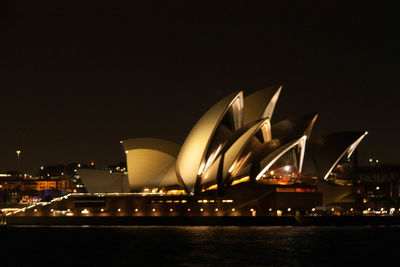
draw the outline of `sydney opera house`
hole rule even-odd
[[[278,86],[264,89],[246,96],[240,91],[227,96],[214,105],[196,122],[182,146],[166,140],[147,138],[137,138],[121,141],[126,154],[127,164],[127,173],[112,173],[108,171],[83,169],[79,170],[80,177],[88,193],[84,194],[73,194],[40,209],[31,209],[31,213],[45,214],[57,210],[62,210],[72,214],[106,216],[247,216],[272,215],[295,212],[302,212],[319,207],[341,202],[351,202],[351,187],[347,179],[353,175],[357,152],[356,148],[368,132],[339,132],[318,136],[310,135],[319,114],[304,114],[273,123],[271,121],[282,87]]]

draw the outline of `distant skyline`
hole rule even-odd
[[[15,3],[0,20],[7,30],[0,45],[4,54],[0,67],[3,89],[1,111],[0,172],[17,169],[17,150],[21,150],[21,165],[25,171],[34,172],[42,165],[93,161],[101,168],[125,159],[120,140],[138,137],[156,137],[182,144],[191,128],[206,110],[224,96],[237,90],[244,90],[245,94],[276,84],[283,84],[283,89],[272,122],[309,112],[320,113],[312,134],[322,134],[335,131],[366,130],[369,134],[360,145],[360,165],[366,165],[370,157],[379,159],[382,164],[400,163],[398,152],[400,148],[399,98],[399,43],[394,2],[370,4],[359,1],[344,4],[295,1],[291,4],[273,5],[267,3],[256,5],[221,2],[212,6],[189,6],[185,1],[178,4],[129,4],[122,6],[108,2],[94,6],[83,3],[76,5],[68,1],[47,4],[29,3],[24,5]]]

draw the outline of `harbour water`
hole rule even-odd
[[[398,241],[400,237],[400,227],[396,226],[301,226],[249,227],[227,226],[122,226],[95,227],[91,226],[57,226],[51,227],[33,226],[0,227],[1,249],[1,266],[74,266],[78,265],[93,266],[254,266],[395,266],[399,264],[399,254]]]

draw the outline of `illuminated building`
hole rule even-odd
[[[164,215],[194,215],[209,216],[261,214],[294,212],[296,210],[309,209],[322,205],[322,194],[316,185],[327,180],[341,161],[350,157],[367,133],[340,133],[323,137],[309,138],[318,115],[314,113],[297,116],[274,123],[271,120],[282,87],[269,87],[245,97],[242,91],[234,93],[224,98],[214,105],[198,120],[181,146],[165,140],[148,138],[138,138],[121,141],[127,160],[127,175],[96,170],[79,170],[79,174],[89,194],[83,195],[71,195],[67,200],[63,200],[70,210],[85,208],[84,213],[78,212],[81,216],[90,214],[145,215],[151,216]],[[318,179],[314,180],[303,172],[307,144],[310,140],[312,151],[318,159],[313,161],[313,175],[317,175]]]

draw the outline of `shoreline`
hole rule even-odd
[[[11,216],[6,218],[7,224],[1,226],[34,225],[42,226],[60,225],[83,226],[81,225],[100,226],[193,226],[332,226],[377,225],[400,225],[400,216],[258,216],[254,217],[246,216],[173,216],[169,217],[165,216],[143,216],[139,217],[109,216],[105,217],[95,216],[65,217]]]

